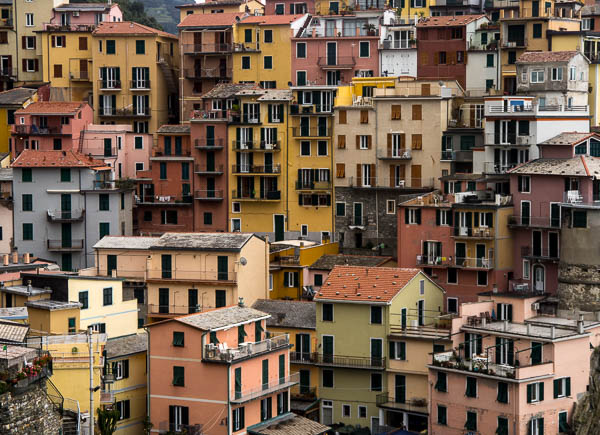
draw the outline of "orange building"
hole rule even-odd
[[[266,332],[266,321],[270,315],[241,304],[179,317],[149,325],[149,415],[154,428],[161,432],[166,431],[195,433],[200,430],[206,435],[253,433],[259,434],[275,421],[284,426],[304,429],[302,433],[319,434],[325,433],[329,428],[289,412],[289,388],[298,383],[298,373],[290,374],[289,338],[287,334],[272,336]]]

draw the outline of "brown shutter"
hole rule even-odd
[[[357,180],[356,182],[356,186],[362,186],[362,167],[360,163],[359,162],[356,166],[356,176]]]
[[[61,37],[62,39],[62,47],[65,48],[66,48],[66,35]]]
[[[439,52],[435,52],[434,55],[434,65],[438,65],[439,63]]]
[[[51,46],[54,47],[56,46],[56,42],[55,37],[53,34],[51,37]]]
[[[25,49],[26,49],[26,36],[22,36],[22,48]]]
[[[406,137],[405,133],[401,133],[400,136],[400,147],[402,150],[406,149]]]
[[[368,135],[367,138],[367,148],[370,149],[372,148],[372,135]]]
[[[376,187],[377,178],[376,175],[376,166],[375,164],[371,164],[370,167],[370,173],[371,177],[370,184],[372,187]]]
[[[421,55],[421,64],[423,65],[427,65],[428,63],[428,53],[426,52],[422,52]]]
[[[369,121],[369,115],[368,110],[361,110],[360,115],[360,122],[363,123],[368,123]]]
[[[346,136],[344,135],[338,135],[338,148],[341,149],[345,149],[346,147]]]
[[[430,84],[422,84],[421,87],[421,95],[424,96],[430,96]]]
[[[401,119],[401,105],[392,105],[391,113],[391,119],[393,120],[397,120]]]
[[[24,72],[27,71],[27,61],[26,59],[22,59],[22,69]]]
[[[401,180],[405,180],[406,178],[405,171],[406,173],[406,166],[404,165],[400,165],[399,168],[399,178],[400,176]]]
[[[54,77],[58,78],[62,77],[62,65],[60,64],[55,64],[54,67]]]
[[[356,149],[360,149],[360,135],[357,135],[355,136],[356,140]]]
[[[346,110],[339,110],[338,115],[338,123],[341,124],[346,124],[347,122],[347,114]]]
[[[336,163],[336,177],[339,178],[344,178],[345,176],[345,164],[343,163]]]
[[[39,61],[40,60],[36,59],[34,61],[34,71],[37,72],[39,71]]]
[[[449,60],[448,64],[454,65],[456,62],[456,52],[453,51],[448,53]]]
[[[390,157],[392,156],[392,135],[393,134],[389,133],[387,135],[387,156]]]
[[[7,34],[8,36],[8,32],[0,32],[0,43],[4,44],[8,43],[8,39]]]
[[[411,187],[421,187],[421,165],[412,165],[411,168]]]
[[[420,104],[413,104],[412,107],[412,119],[415,120],[421,120],[422,118],[422,109]]]
[[[390,187],[395,187],[395,165],[391,165],[389,168],[390,170],[389,174],[390,176]]]
[[[419,150],[422,149],[422,135],[420,134],[412,134],[411,139],[411,148],[415,150]]]

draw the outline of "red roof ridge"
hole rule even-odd
[[[589,169],[587,165],[587,163],[584,155],[580,155],[581,160],[587,175],[590,176],[591,176]]]

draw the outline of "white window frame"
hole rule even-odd
[[[523,259],[523,267],[522,276],[524,280],[530,280],[531,278],[531,267],[530,260],[526,259]]]
[[[571,66],[569,69],[569,80],[571,81],[575,81],[576,79],[576,68],[575,66]]]
[[[591,22],[593,18],[582,18],[581,25],[581,30],[583,31],[587,31],[591,30]]]
[[[527,175],[522,175],[517,178],[518,184],[518,189],[519,193],[527,193],[527,194],[531,193],[531,177]],[[524,180],[527,179],[528,181],[527,186],[527,190],[524,190],[523,184],[522,181]]]
[[[361,167],[361,178],[360,182],[362,187],[371,187],[371,165],[369,164],[362,164]]]
[[[331,417],[332,421],[336,421],[334,420],[333,409],[333,401],[327,400],[323,400],[322,402],[321,421],[324,421],[324,409],[326,408],[331,410]],[[327,387],[322,387],[325,388],[329,388]],[[335,381],[334,384],[335,386]]]
[[[424,295],[425,293],[425,281],[426,280],[422,279],[419,282],[419,293],[420,295]]]
[[[301,141],[300,146],[300,156],[303,157],[307,157],[311,156],[312,147],[310,141]],[[303,146],[307,143],[308,143],[308,154],[305,154],[303,150]]]
[[[407,360],[406,355],[407,348],[406,341],[390,341],[390,347],[391,345],[394,349],[394,358],[392,359],[399,361],[405,361]],[[405,351],[404,359],[400,358],[399,355],[400,343],[404,343]]]
[[[553,67],[551,70],[551,81],[562,81],[563,76],[562,67]]]
[[[305,59],[306,57],[307,49],[306,42],[296,42],[296,58],[299,59]],[[305,53],[304,57],[299,57],[298,54],[298,46],[302,44],[304,47],[304,53]]]
[[[440,210],[440,226],[449,226],[448,220],[448,216],[450,212],[451,214],[451,210]]]
[[[363,405],[358,405],[357,410],[357,418],[367,418],[367,407]],[[361,416],[361,411],[364,411],[364,416]]]
[[[351,405],[347,404],[342,404],[342,418],[351,418]],[[348,411],[346,414],[346,410]]]
[[[26,36],[25,39],[25,49],[28,50],[35,50],[35,38],[37,37],[33,36]],[[30,41],[34,41],[33,42],[30,46]],[[58,45],[57,46],[58,48]]]
[[[175,405],[174,408],[174,430],[177,432],[181,430],[182,428],[182,412],[183,406]]]
[[[20,125],[24,125],[25,123],[25,117],[20,117],[19,120]]]
[[[32,13],[25,13],[25,19],[26,23],[25,26],[28,27],[34,27],[34,14]]]
[[[278,123],[282,122],[282,113],[280,113],[280,106],[277,104],[275,104],[271,106],[271,114],[272,122],[274,123]],[[273,139],[276,141],[276,138]],[[272,142],[275,143],[277,142]]]
[[[304,224],[301,224],[301,233],[300,231],[301,237],[307,237],[308,235],[308,225]]]
[[[241,202],[232,202],[232,213],[241,213]]]
[[[230,223],[231,227],[231,232],[241,232],[241,218],[232,218]],[[236,221],[238,224],[239,230],[236,230],[235,228],[236,224],[235,226]]]
[[[545,79],[544,75],[546,71],[542,70],[532,70],[530,73],[530,82],[533,83],[544,83]]]
[[[394,200],[387,200],[386,203],[386,214],[391,215],[397,214],[396,213],[396,201]]]
[[[237,408],[232,410],[233,430],[235,431],[244,429],[241,427],[240,410],[244,408],[244,406],[241,406]]]
[[[274,278],[272,273],[269,273],[268,288],[269,291],[272,291],[273,289],[273,282]]]
[[[26,72],[35,72],[35,60],[33,59],[26,59]]]
[[[414,8],[422,8],[426,7],[425,4],[425,0],[414,0]]]
[[[447,300],[447,312],[450,313],[458,313],[459,309],[458,302],[458,298],[454,297],[448,297]],[[456,311],[450,311],[449,306],[451,305],[449,304],[450,300],[452,300],[456,301]]]
[[[139,171],[143,171],[144,169],[144,162],[135,162],[135,167],[134,165],[136,172]],[[141,169],[137,169],[138,164],[141,165],[142,168]]]
[[[362,150],[367,150],[368,148],[368,135],[359,135],[359,149]]]
[[[566,396],[566,379],[570,377],[562,377],[557,379],[559,382],[560,380],[559,385],[561,393],[557,395],[557,398],[564,398],[569,396]]]
[[[287,280],[288,282],[286,288],[296,288],[294,276],[294,272],[287,272],[287,271],[283,273],[286,274],[288,278]]]
[[[122,361],[117,361],[115,364],[115,368],[116,370],[114,374],[115,380],[119,380],[123,379],[123,366]]]
[[[540,435],[540,425],[539,427],[540,419],[538,418],[532,418],[529,423],[530,427],[530,429],[529,433],[532,435]]]
[[[416,218],[416,213],[417,209],[413,208],[409,208],[408,211],[409,220],[408,224],[411,225],[417,225]]]

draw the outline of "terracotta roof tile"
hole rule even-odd
[[[264,16],[249,16],[243,19],[240,24],[253,24],[257,23],[263,25],[284,25],[289,24],[303,17],[303,15],[266,15]]]
[[[576,157],[568,159],[563,158],[537,159],[533,160],[518,166],[509,171],[512,174],[541,175],[574,176],[590,177],[588,176],[600,177],[600,158],[581,155]]]
[[[600,141],[600,135],[595,133],[573,132],[563,132],[539,144],[543,146],[546,145],[575,145],[593,136]]]
[[[177,39],[177,36],[151,27],[134,22],[128,21],[123,21],[121,22],[101,22],[92,33],[94,35],[129,35],[127,34],[135,35],[146,34],[151,35],[151,34]]]
[[[202,3],[188,3],[174,6],[178,9],[187,8],[200,8],[220,6],[227,6],[240,5],[245,2],[241,0],[213,0],[211,1],[205,1]]]
[[[478,19],[485,17],[485,15],[480,14],[478,15],[472,15],[450,16],[441,16],[429,17],[421,20],[417,25],[417,27],[431,27],[454,26],[463,26],[472,22]]]
[[[73,114],[77,113],[87,103],[83,102],[71,102],[49,101],[44,101],[42,102],[35,102],[22,109],[18,110],[14,113],[18,115],[21,114]]]
[[[528,63],[551,62],[568,62],[572,58],[580,52],[574,51],[558,51],[554,52],[548,51],[541,51],[539,52],[525,52],[517,59],[517,63]]]
[[[330,273],[327,280],[315,296],[315,301],[322,300],[358,301],[376,303],[389,303],[420,271],[419,269],[351,266],[335,266]]]
[[[61,151],[56,151],[24,150],[13,163],[11,167],[81,167],[98,168],[104,166],[104,162],[100,160],[96,160],[88,156],[71,150]]]
[[[230,13],[208,14],[193,14],[187,15],[184,19],[177,27],[216,27],[231,26],[236,22],[236,18],[242,18],[245,14],[241,12],[237,13]]]

